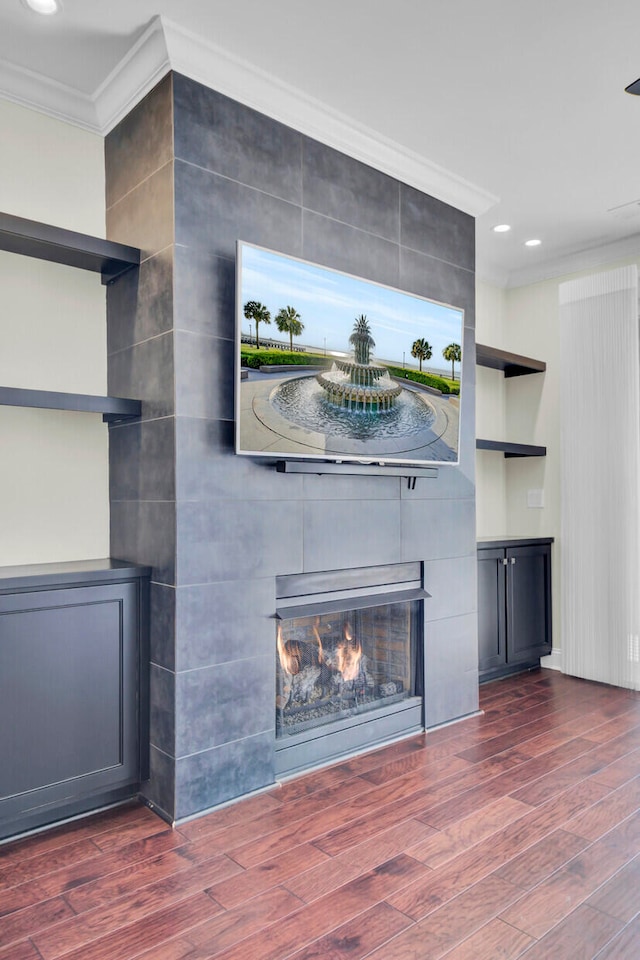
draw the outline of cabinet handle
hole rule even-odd
[[[505,557],[498,561],[504,566],[507,566],[508,562],[508,561]]]
[[[511,557],[510,560],[510,564],[513,565],[516,563],[516,559],[515,557]]]

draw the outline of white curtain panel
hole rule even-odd
[[[633,265],[560,284],[561,382],[561,610],[563,669],[567,674],[640,690],[640,358],[637,267]]]

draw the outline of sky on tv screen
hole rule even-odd
[[[362,314],[366,315],[375,343],[372,353],[373,357],[393,363],[417,366],[417,362],[411,358],[411,346],[416,339],[425,338],[432,347],[432,359],[423,363],[423,369],[433,368],[446,369],[447,364],[442,355],[443,349],[451,343],[461,343],[463,311],[365,280],[248,245],[242,245],[242,302],[258,300],[269,309],[273,322],[269,325],[261,325],[260,338],[281,337],[273,321],[280,309],[291,305],[297,311],[304,326],[303,334],[295,341],[310,348],[344,353],[350,350],[348,341],[355,319]],[[249,320],[242,319],[243,332],[249,333]]]

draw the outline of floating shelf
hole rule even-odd
[[[546,456],[546,447],[518,443],[514,443],[482,439],[476,439],[476,449],[483,450],[502,452],[504,453],[505,458],[528,457],[542,457]]]
[[[508,352],[484,345],[476,344],[476,364],[482,366],[503,371],[506,378],[544,372],[546,368],[546,362]]]
[[[140,249],[87,235],[7,214],[0,212],[0,250],[2,250],[100,273],[103,285],[110,283],[127,271],[140,264]]]
[[[0,387],[0,405],[22,407],[40,408],[86,412],[101,413],[105,423],[112,423],[141,416],[141,402],[137,400],[99,396],[5,387]]]

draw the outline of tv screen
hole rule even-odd
[[[463,310],[364,279],[239,241],[237,247],[237,295],[236,453],[274,459],[312,459],[343,462],[428,465],[458,462]]]

